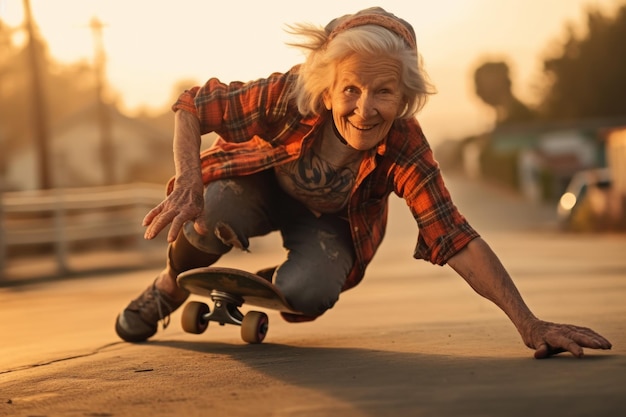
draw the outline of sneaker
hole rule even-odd
[[[139,296],[135,299],[117,316],[115,328],[119,337],[128,342],[141,342],[146,340],[155,334],[157,330],[159,321],[163,320],[163,329],[167,328],[170,322],[170,314],[183,304],[187,297],[186,296],[179,300],[174,299],[156,287],[155,282]]]

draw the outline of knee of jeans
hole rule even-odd
[[[340,290],[333,289],[320,285],[312,285],[302,288],[287,288],[281,289],[283,294],[293,309],[310,316],[319,316],[334,306],[338,299]]]

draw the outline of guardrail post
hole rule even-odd
[[[5,242],[5,231],[4,220],[5,222],[4,213],[4,205],[2,184],[0,179],[0,281],[5,279],[6,260],[7,254],[7,246]]]
[[[137,246],[142,255],[144,262],[147,263],[148,257],[149,247],[149,243],[143,237],[144,229],[143,231],[142,220],[146,213],[144,211],[143,194],[143,190],[137,190],[134,194],[134,199],[132,211],[133,215],[136,219],[137,223],[136,229],[137,233],[136,239],[138,239]]]
[[[60,189],[56,189],[55,196],[55,200],[53,216],[55,240],[55,253],[57,260],[58,269],[60,274],[66,274],[69,272],[68,259],[68,243],[66,237],[66,221],[67,209],[64,202],[64,192]]]

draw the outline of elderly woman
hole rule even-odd
[[[378,7],[335,19],[323,29],[307,25],[292,26],[292,31],[307,41],[297,45],[310,52],[304,64],[250,83],[234,82],[227,85],[216,79],[184,92],[173,106],[175,113],[174,155],[177,174],[168,186],[168,197],[145,216],[146,238],[151,240],[170,223],[167,265],[152,284],[116,318],[116,331],[122,339],[136,343],[155,335],[160,319],[167,325],[169,316],[189,295],[175,284],[177,275],[189,269],[211,265],[232,248],[247,249],[249,238],[279,230],[288,256],[280,266],[263,272],[305,316],[282,315],[289,322],[318,317],[335,304],[341,292],[358,285],[382,240],[385,230],[389,195],[393,192],[405,200],[420,229],[413,257],[441,265],[448,264],[480,294],[497,304],[510,318],[528,347],[535,349],[538,359],[567,350],[580,357],[584,347],[608,349],[611,345],[606,339],[589,329],[540,321],[528,309],[501,262],[453,204],[430,148],[415,117],[432,91],[421,65],[412,25]],[[216,132],[220,137],[209,150],[200,153],[201,134]]]

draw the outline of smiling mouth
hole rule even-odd
[[[361,127],[357,126],[351,122],[349,120],[348,122],[349,124],[356,129],[360,131],[367,131],[371,130],[377,126],[375,125],[370,125]]]

